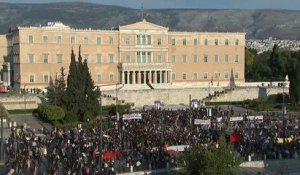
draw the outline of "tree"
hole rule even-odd
[[[277,44],[275,44],[273,48],[273,50],[270,56],[270,64],[269,64],[272,71],[272,74],[271,81],[277,80],[284,80],[285,76],[285,61],[281,54],[281,53]]]
[[[98,98],[100,97],[100,90],[96,89],[88,68],[87,60],[85,60],[82,63],[81,50],[79,46],[78,59],[76,63],[74,51],[72,49],[71,57],[71,61],[69,70],[69,74],[67,80],[67,86],[64,100],[66,100],[64,104],[67,114],[71,114],[75,113],[77,116],[77,118],[83,120],[85,116],[90,116],[90,112],[94,116],[98,114],[99,108]]]
[[[293,52],[289,54],[288,60],[286,66],[287,72],[289,79],[290,82],[289,87],[289,92],[291,103],[294,106],[298,106],[300,101],[299,102],[300,98],[300,55],[299,51],[297,52]]]
[[[72,48],[71,55],[71,60],[69,68],[69,73],[67,79],[67,86],[66,91],[64,95],[64,103],[63,105],[68,114],[69,112],[67,111],[71,111],[77,115],[80,107],[81,107],[79,103],[79,96],[80,92],[78,88],[80,83],[82,83],[83,82],[79,82],[77,77],[79,76],[78,74],[77,63],[75,57],[74,51]]]
[[[97,115],[99,111],[99,104],[98,99],[100,96],[100,91],[99,89],[95,87],[94,82],[92,79],[91,74],[90,74],[86,58],[84,61],[83,68],[85,76],[85,87],[86,103],[86,110],[91,112],[93,115]]]
[[[52,121],[62,120],[65,116],[65,112],[64,111],[61,107],[52,105],[45,104],[41,104],[38,106],[38,110],[39,116],[45,120]]]
[[[50,77],[50,80],[49,85],[47,88],[47,93],[48,103],[54,105],[60,106],[63,104],[65,89],[66,88],[65,77],[64,69],[62,66],[60,71],[61,71],[59,76],[56,77],[54,83],[53,82],[52,77]]]
[[[218,143],[211,144],[206,147],[201,145],[195,145],[191,146],[190,150],[185,154],[183,158],[185,162],[185,166],[184,167],[187,173],[191,175],[217,175],[215,174],[222,175],[230,175],[237,174],[237,167],[241,162],[239,157],[234,153],[232,145],[226,142],[225,137],[221,136],[217,142]]]

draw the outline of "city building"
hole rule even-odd
[[[17,91],[21,88],[36,88],[43,89],[48,86],[50,79],[54,79],[60,75],[60,68],[64,66],[67,75],[69,67],[72,47],[77,55],[80,46],[83,59],[87,59],[90,73],[96,85],[133,84],[166,84],[164,85],[186,84],[222,86],[229,86],[233,76],[235,84],[243,84],[245,81],[244,73],[245,69],[245,33],[196,32],[171,31],[168,27],[160,26],[143,20],[135,23],[118,27],[118,29],[108,30],[78,29],[71,28],[59,22],[52,22],[45,26],[18,27],[14,29],[11,29],[9,33],[0,36],[1,62],[3,64],[2,75],[2,80],[4,84],[14,87]]]

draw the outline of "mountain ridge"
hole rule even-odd
[[[299,31],[300,27],[300,11],[294,10],[280,10],[268,9],[264,10],[238,9],[143,9],[145,10],[109,5],[103,5],[90,3],[76,2],[61,2],[59,3],[35,4],[22,4],[0,3],[0,32],[4,33],[8,31],[10,27],[21,26],[34,26],[45,25],[49,22],[56,21],[60,21],[73,28],[111,29],[123,25],[132,23],[139,21],[143,18],[150,22],[167,27],[172,31],[209,32],[247,32],[247,39],[263,39],[271,37],[281,39],[300,40],[300,35]]]

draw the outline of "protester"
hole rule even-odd
[[[168,109],[160,110],[154,109],[139,111],[126,114],[118,120],[115,118],[111,118],[112,127],[104,132],[102,152],[102,174],[115,174],[118,172],[125,172],[158,169],[177,166],[178,151],[184,151],[189,145],[196,144],[208,144],[217,141],[220,135],[227,135],[230,142],[234,145],[234,148],[246,161],[249,155],[255,159],[274,158],[291,158],[300,153],[299,134],[298,128],[288,128],[294,124],[298,126],[298,119],[296,115],[287,120],[287,125],[284,125],[276,116],[265,113],[261,115],[263,117],[248,117],[253,115],[250,112],[246,111],[241,114],[228,107],[223,109],[220,107],[209,108],[199,107],[195,109],[182,109],[176,110]],[[79,127],[70,129],[54,129],[48,132],[44,129],[42,129],[45,136],[36,135],[36,131],[26,130],[13,130],[5,145],[7,174],[81,174],[85,175],[92,174],[100,174],[100,127],[95,127],[84,129]],[[283,137],[284,130],[291,140],[283,139],[284,143],[279,140]]]

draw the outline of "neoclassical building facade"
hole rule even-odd
[[[245,82],[244,74],[245,68],[245,33],[194,32],[170,31],[169,28],[161,26],[143,20],[135,23],[118,27],[118,29],[110,30],[75,29],[58,22],[50,23],[46,26],[32,27],[18,27],[9,31],[9,33],[0,36],[1,61],[3,65],[2,74],[2,81],[7,85],[12,86],[18,90],[21,88],[36,88],[43,89],[48,86],[50,80],[60,75],[60,68],[64,66],[67,75],[70,62],[71,48],[77,53],[80,45],[83,59],[87,59],[90,72],[95,84],[102,86],[106,85],[123,84],[127,85],[136,84],[166,84],[170,85],[175,84],[188,84],[228,86],[232,76],[236,84],[240,84]]]

